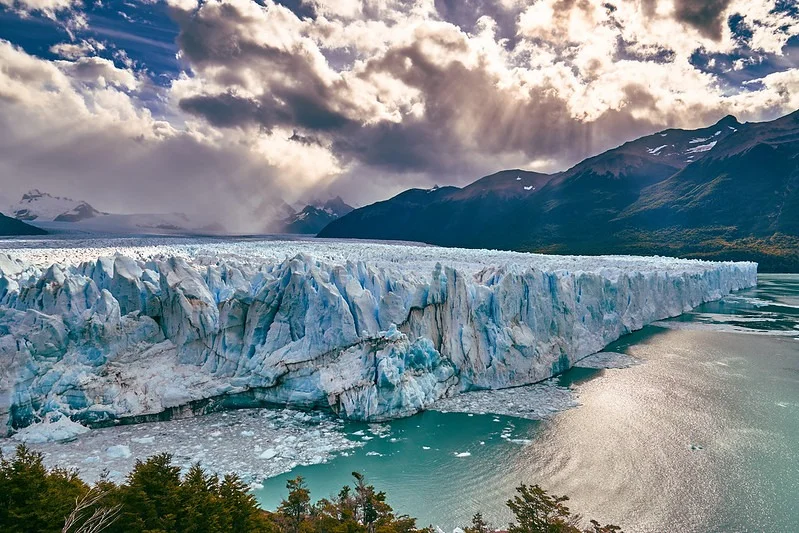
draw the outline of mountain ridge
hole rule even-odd
[[[671,128],[638,138],[586,159],[559,173],[543,174],[514,169],[495,173],[464,187],[443,187],[431,192],[413,188],[387,200],[360,208],[326,226],[318,235],[328,237],[412,240],[447,246],[481,247],[552,253],[673,255],[714,259],[759,259],[764,270],[799,271],[799,194],[799,111],[771,121],[742,124],[730,114],[710,126],[689,130]],[[539,181],[537,186],[520,184],[514,191],[515,174]]]

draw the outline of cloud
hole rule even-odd
[[[178,43],[195,76],[180,92],[179,107],[221,128],[291,127],[306,135],[325,139],[335,158],[353,172],[360,165],[395,178],[398,173],[423,174],[457,180],[470,178],[505,161],[527,162],[549,160],[561,166],[661,126],[697,126],[737,109],[735,101],[721,92],[714,77],[689,64],[690,53],[699,46],[727,47],[714,27],[729,3],[708,4],[701,10],[678,3],[672,11],[642,11],[589,0],[542,0],[518,13],[518,34],[524,38],[510,50],[497,35],[497,24],[488,14],[505,13],[505,7],[472,1],[472,19],[463,19],[463,6],[438,1],[433,9],[423,2],[337,3],[338,12],[322,1],[314,4],[317,19],[301,18],[284,6],[231,0],[206,2],[198,10],[181,12],[177,17],[181,30]],[[327,61],[326,51],[351,47],[355,52],[352,64],[338,71]],[[468,25],[469,31],[442,18]],[[760,110],[743,110],[748,117]],[[359,54],[364,41],[371,43]]]
[[[679,21],[684,22],[699,30],[705,36],[717,41],[722,38],[722,32],[724,25],[726,12],[731,0],[703,0],[698,2],[695,0],[675,0],[675,18]]]
[[[186,212],[211,221],[222,221],[229,229],[241,231],[263,230],[270,213],[252,213],[268,199],[279,198],[291,185],[330,171],[319,149],[288,142],[289,132],[250,135],[222,133],[204,124],[186,121],[179,127],[154,117],[137,97],[141,81],[133,73],[101,58],[83,58],[73,61],[46,61],[31,56],[5,40],[0,43],[0,174],[10,178],[4,184],[4,195],[17,196],[32,186],[52,193],[85,199],[100,209],[118,212]]]
[[[799,33],[799,17],[768,0],[616,2],[612,0],[465,1],[433,0],[308,0],[302,3],[241,0],[170,0],[170,12],[178,28],[178,55],[185,72],[158,90],[128,64],[99,57],[80,40],[52,48],[64,60],[37,60],[8,44],[0,48],[12,60],[0,69],[0,112],[26,125],[21,132],[6,132],[0,143],[8,158],[0,160],[0,171],[57,182],[58,175],[108,203],[122,189],[128,204],[185,210],[224,210],[231,223],[243,228],[264,199],[318,197],[328,190],[358,204],[378,200],[406,187],[468,182],[491,171],[516,167],[557,170],[630,139],[666,127],[697,127],[732,112],[744,120],[766,119],[799,108],[799,66],[784,57],[779,71],[765,76],[748,74],[752,57],[781,54],[792,34]],[[747,83],[733,86],[696,55],[723,54]],[[50,116],[49,108],[67,102],[68,116]],[[744,28],[734,34],[728,17]]]
[[[82,57],[88,56],[105,49],[103,44],[93,39],[89,39],[73,43],[66,42],[53,45],[49,48],[50,53],[68,59],[78,59]]]
[[[0,0],[0,5],[24,14],[29,14],[35,12],[40,12],[53,19],[56,13],[60,11],[69,10],[82,4],[82,0]]]

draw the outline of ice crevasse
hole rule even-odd
[[[374,421],[412,415],[442,397],[472,390],[502,388],[536,382],[561,372],[626,333],[756,283],[756,264],[631,257],[573,257],[377,244],[246,242],[235,246],[214,244],[120,249],[103,249],[41,254],[19,249],[0,252],[0,436],[30,424],[56,411],[87,424],[189,414],[215,408],[275,403],[294,407],[330,409],[344,418]]]

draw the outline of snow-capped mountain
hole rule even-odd
[[[30,221],[49,222],[53,221],[62,222],[76,222],[94,217],[103,214],[84,201],[78,201],[65,197],[54,196],[36,189],[32,189],[23,195],[20,201],[10,206],[6,211],[17,220]]]
[[[31,225],[49,232],[62,233],[143,234],[185,233],[190,234],[212,234],[225,233],[225,228],[218,224],[209,224],[198,221],[183,213],[113,214],[99,211],[86,202],[65,197],[55,196],[37,189],[33,189],[23,195],[19,201],[10,205],[6,210],[9,214],[19,221],[24,221]]]
[[[346,237],[418,241],[441,245],[582,254],[617,253],[676,255],[717,259],[756,259],[766,271],[799,271],[799,136],[799,111],[773,121],[741,124],[731,115],[708,127],[694,130],[669,129],[636,139],[581,162],[566,171],[550,175],[511,170],[485,177],[463,188],[410,189],[390,199],[358,209],[321,229],[319,237]]]
[[[322,230],[329,223],[351,212],[355,209],[342,200],[341,197],[338,196],[323,202],[315,202],[306,206],[298,212],[294,213],[283,219],[281,233],[298,234],[315,234]]]

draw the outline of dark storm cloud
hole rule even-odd
[[[311,1],[307,0],[275,0],[276,3],[290,9],[297,17],[315,19],[316,17],[316,12]]]
[[[221,127],[232,127],[256,124],[260,126],[266,131],[271,131],[276,126],[294,126],[314,131],[322,131],[339,129],[350,123],[349,119],[329,109],[318,99],[310,95],[284,88],[257,99],[238,96],[230,92],[192,96],[181,99],[179,105],[182,110],[204,118],[214,125]]]
[[[675,0],[675,16],[678,21],[685,23],[693,27],[706,37],[713,39],[717,41],[721,39],[725,21],[724,17],[731,0]]]
[[[333,130],[346,126],[351,121],[333,106],[341,103],[337,97],[339,86],[326,84],[305,50],[297,47],[288,50],[255,42],[242,33],[241,28],[254,23],[247,14],[243,13],[233,5],[223,4],[216,10],[200,10],[193,14],[181,13],[177,16],[182,28],[177,39],[185,58],[196,68],[215,67],[214,80],[224,86],[243,86],[246,81],[243,73],[250,69],[257,69],[269,78],[269,90],[258,96],[239,96],[232,90],[217,94],[203,94],[182,99],[179,104],[183,110],[205,118],[214,125],[227,127],[258,124],[269,131],[276,126],[292,126],[312,130]]]

